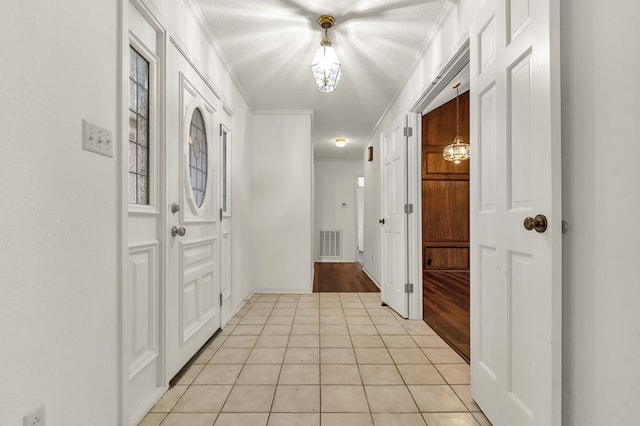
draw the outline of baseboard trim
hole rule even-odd
[[[368,272],[364,266],[363,265],[362,270],[372,281],[380,290],[381,288],[381,286],[375,278]]]
[[[277,289],[267,288],[269,289],[256,289],[253,294],[292,294],[313,294],[313,288],[309,289],[310,288],[298,288],[290,289],[292,288],[283,289],[285,288]]]

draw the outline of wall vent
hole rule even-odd
[[[320,230],[320,251],[319,258],[342,258],[342,245],[341,230]]]

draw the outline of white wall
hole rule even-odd
[[[316,261],[319,261],[319,230],[342,230],[342,258],[326,260],[332,262],[357,262],[357,205],[356,192],[357,176],[363,176],[363,161],[355,161],[323,160],[317,159],[315,163],[315,210],[315,236],[314,253]],[[342,207],[341,203],[346,203],[347,207]]]
[[[561,2],[562,62],[563,176],[563,215],[572,228],[563,238],[563,357],[563,425],[638,425],[640,420],[640,318],[638,307],[640,296],[640,279],[638,273],[640,230],[637,225],[637,215],[640,210],[640,169],[639,90],[638,79],[640,67],[640,3],[636,0],[623,0],[613,4],[605,0],[565,0]]]
[[[363,225],[364,231],[364,237],[363,269],[376,284],[380,286],[382,282],[381,261],[382,252],[381,243],[381,225],[377,222],[382,216],[380,195],[381,193],[381,155],[379,138],[375,138],[370,142],[369,146],[373,147],[373,161],[368,162],[368,146],[364,151],[363,159],[364,163],[364,176],[365,180],[364,195],[364,221]]]
[[[313,155],[311,139],[312,113],[304,111],[281,112],[277,111],[257,111],[254,116],[253,169],[253,209],[252,213],[253,255],[246,260],[245,266],[252,269],[255,292],[298,292],[307,293],[312,291],[312,248],[311,244],[312,226],[312,204]]]
[[[56,2],[3,2],[0,6],[0,35],[4,41],[0,73],[0,206],[3,224],[0,242],[0,325],[0,425],[21,425],[22,416],[42,402],[46,405],[47,426],[69,426],[91,424],[110,426],[118,424],[119,363],[118,344],[118,211],[117,160],[81,150],[81,120],[85,118],[115,132],[117,119],[117,80],[118,2],[91,2],[64,0]],[[252,273],[238,260],[250,258],[251,238],[251,167],[252,113],[225,68],[198,27],[197,21],[181,3],[159,0],[152,7],[173,36],[180,40],[232,109],[234,232],[234,302],[238,307],[252,290]]]
[[[47,426],[83,425],[89,418],[102,425],[117,425],[118,354],[117,349],[117,219],[116,160],[84,151],[81,147],[82,119],[86,119],[116,132],[116,76],[117,2],[89,2],[77,0],[62,0],[54,2],[3,2],[0,6],[0,34],[3,56],[0,67],[0,208],[2,218],[0,247],[0,425],[22,425],[22,416],[40,403],[45,403]]]

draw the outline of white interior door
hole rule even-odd
[[[494,425],[559,425],[561,397],[561,216],[559,48],[559,0],[488,0],[471,29],[471,143],[473,148],[471,164],[471,345],[472,395]],[[544,214],[549,225],[544,232],[524,229],[525,218]]]
[[[406,143],[404,132],[407,117],[403,116],[394,121],[391,128],[382,133],[381,141],[382,161],[382,217],[380,221],[382,233],[382,277],[381,300],[405,318],[408,316],[408,298],[405,292],[406,275],[407,271],[406,262],[406,217],[404,210],[406,195]]]
[[[220,304],[220,209],[219,195],[220,181],[220,136],[220,100],[191,65],[174,46],[170,45],[168,50],[167,71],[167,178],[168,195],[167,210],[176,205],[169,213],[168,230],[167,317],[167,376],[173,377],[221,325]]]

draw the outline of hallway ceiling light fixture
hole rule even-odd
[[[459,90],[460,82],[453,87],[456,91],[456,135],[454,138],[453,143],[446,146],[443,150],[443,158],[447,161],[452,161],[457,164],[470,158],[470,145],[464,142],[463,138],[460,136],[459,125]]]
[[[318,18],[317,22],[324,30],[324,35],[320,44],[321,47],[317,50],[312,62],[311,67],[317,86],[320,92],[326,93],[334,91],[341,77],[341,65],[337,57],[327,34],[328,29],[335,25],[335,17],[327,15],[323,15]]]
[[[346,146],[346,139],[344,138],[336,138],[335,142],[335,146],[341,148]]]

